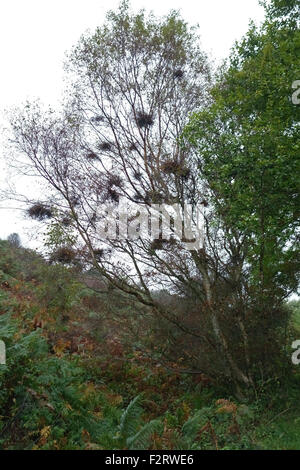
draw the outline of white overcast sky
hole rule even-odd
[[[0,62],[1,66],[0,83],[0,112],[6,108],[23,103],[26,99],[41,98],[42,102],[53,104],[60,99],[63,88],[63,63],[65,54],[78,40],[82,33],[88,29],[92,30],[103,23],[107,10],[116,8],[120,0],[1,0],[0,5]],[[257,23],[261,22],[264,16],[264,11],[257,0],[154,0],[147,2],[140,0],[132,0],[131,5],[134,11],[144,8],[149,11],[150,9],[158,16],[166,14],[170,9],[179,9],[184,19],[192,24],[199,23],[203,49],[219,61],[226,57],[235,40],[239,39],[247,31],[249,20],[253,19]],[[0,209],[0,238],[6,238],[9,233],[16,231],[20,233],[23,242],[30,243],[25,233],[28,226],[18,211],[14,212]],[[4,171],[0,160],[0,169],[4,177]],[[0,150],[0,157],[4,155],[4,150]],[[0,207],[6,206],[1,202]]]

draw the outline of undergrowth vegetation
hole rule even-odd
[[[298,369],[290,361],[290,338],[295,339],[299,326],[299,302],[291,302],[288,307],[294,312],[287,337],[285,374],[272,380],[261,380],[254,396],[240,403],[229,390],[224,389],[222,384],[212,383],[202,374],[179,374],[174,364],[164,365],[149,358],[137,343],[127,344],[126,335],[105,320],[105,313],[109,307],[101,297],[85,284],[83,274],[59,265],[51,265],[35,252],[0,241],[0,338],[6,345],[7,365],[0,365],[0,448],[5,449],[268,449],[299,449],[300,424],[298,395],[300,380]]]

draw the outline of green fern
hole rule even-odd
[[[147,449],[151,435],[155,432],[161,432],[162,424],[160,420],[152,420],[141,427],[141,416],[143,412],[142,405],[142,394],[140,394],[131,401],[123,413],[120,420],[119,431],[115,438],[119,444],[119,448],[124,448],[134,450]]]
[[[147,423],[133,436],[128,438],[126,442],[129,450],[143,450],[148,448],[151,435],[156,432],[160,432],[162,429],[162,424],[160,420],[156,419],[151,421]]]
[[[126,409],[123,413],[120,420],[120,425],[119,429],[120,435],[125,441],[131,436],[136,434],[137,432],[141,416],[143,411],[141,406],[142,402],[142,395],[140,394],[133,399],[129,404]]]
[[[190,418],[183,424],[182,430],[182,434],[185,440],[191,444],[195,439],[199,430],[205,423],[211,414],[211,408],[207,407],[203,407],[203,408],[199,410]]]

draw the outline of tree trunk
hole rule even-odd
[[[227,361],[230,372],[231,378],[236,387],[237,392],[240,397],[242,397],[241,386],[249,388],[251,384],[251,380],[247,376],[239,367],[236,363],[231,353],[228,345],[227,340],[221,329],[218,319],[213,307],[212,297],[210,283],[208,275],[204,275],[204,284],[208,306],[210,311],[210,317],[213,330],[220,352],[224,355]]]

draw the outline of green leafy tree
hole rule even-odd
[[[292,102],[293,84],[299,78],[300,62],[299,1],[266,1],[267,19],[261,28],[251,24],[247,35],[234,48],[227,68],[221,71],[218,82],[211,92],[213,103],[206,111],[194,114],[185,132],[189,142],[193,142],[199,155],[199,170],[209,186],[211,199],[222,219],[244,236],[247,248],[245,254],[251,265],[250,274],[254,283],[259,286],[260,302],[265,295],[267,304],[272,296],[281,299],[297,288],[299,261],[297,238],[300,202],[299,196],[300,107]]]

